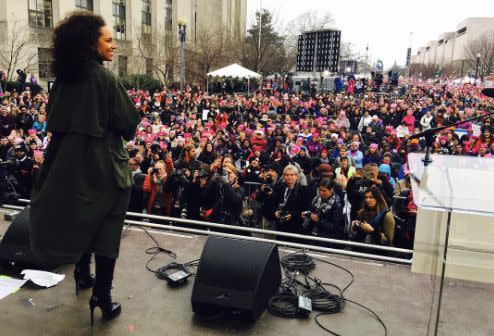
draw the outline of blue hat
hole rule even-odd
[[[379,172],[389,174],[387,175],[391,175],[391,169],[389,164],[383,164],[379,165]]]

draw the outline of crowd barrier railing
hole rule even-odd
[[[412,264],[412,258],[413,250],[393,247],[369,244],[343,240],[306,235],[247,227],[234,226],[216,223],[187,219],[166,216],[162,216],[131,212],[127,212],[127,216],[135,218],[141,218],[141,220],[126,219],[125,224],[129,226],[140,226],[204,235],[217,235],[227,237],[239,238],[254,241],[263,241],[276,243],[277,245],[323,252],[327,252],[341,255],[406,264]],[[342,249],[323,247],[310,244],[279,240],[285,238],[293,238],[305,241],[314,242],[321,242],[336,245],[342,245]],[[347,249],[348,247],[361,248],[367,251],[374,250],[377,252],[383,252],[394,255],[399,254],[409,256],[411,258],[401,258],[367,252],[352,251]],[[238,234],[238,232],[253,233],[259,235],[266,235],[275,236],[275,239],[269,239],[258,237],[254,237]],[[8,209],[21,210],[25,207],[13,205],[4,204],[0,206]],[[174,223],[178,224],[193,225],[204,227],[204,229],[185,227],[174,225]],[[213,229],[229,230],[236,231],[233,233],[217,232]],[[169,224],[152,223],[151,220],[156,220],[162,222],[168,222]],[[23,203],[29,203],[29,200],[18,200]],[[141,221],[146,218],[150,222]]]

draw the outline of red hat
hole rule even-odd
[[[317,169],[319,173],[322,177],[332,176],[333,174],[333,167],[329,164],[327,163],[323,163],[318,166]]]

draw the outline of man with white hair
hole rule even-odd
[[[275,186],[274,190],[268,193],[265,200],[265,206],[269,209],[270,219],[276,221],[276,229],[280,231],[303,234],[301,233],[305,233],[302,224],[303,220],[301,215],[303,211],[309,210],[311,198],[308,187],[299,183],[300,172],[295,165],[287,165],[283,171],[283,181]],[[282,240],[289,240],[283,237]]]

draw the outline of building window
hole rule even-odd
[[[146,76],[148,76],[152,77],[153,73],[153,58],[146,58],[146,65],[145,63],[146,69]]]
[[[38,60],[39,78],[44,79],[49,78],[54,76],[51,70],[51,66],[53,61],[53,58],[52,49],[48,48],[38,48]]]
[[[125,0],[112,0],[112,9],[114,22],[114,26],[115,38],[119,40],[126,40],[126,7]]]
[[[144,41],[149,43],[151,40],[151,0],[141,0],[142,2],[142,11],[141,9],[142,18],[141,23],[142,21],[142,37]]]
[[[466,33],[467,29],[467,27],[464,27],[460,29],[457,31],[457,36],[460,36]]]
[[[76,7],[83,9],[90,10],[88,11],[93,11],[93,0],[75,0],[75,3]]]
[[[172,7],[173,3],[172,0],[167,0],[165,7],[165,30],[171,32],[172,28]]]
[[[128,57],[124,55],[119,55],[118,58],[118,76],[120,77],[124,77],[127,75],[127,71]]]
[[[52,0],[28,0],[28,9],[29,25],[33,27],[46,28],[52,28]]]

